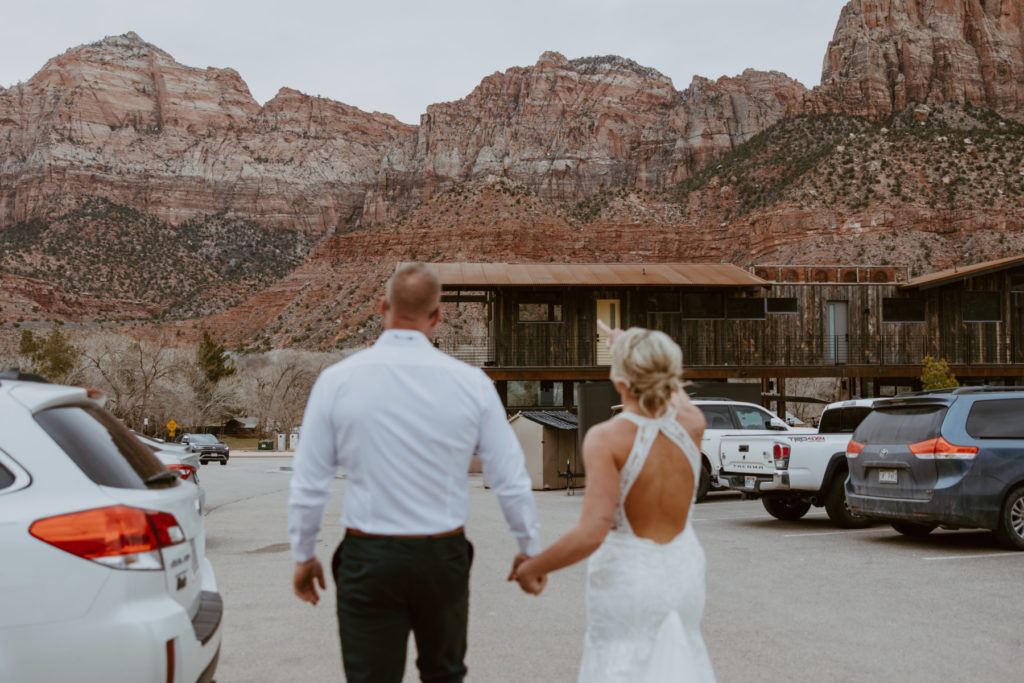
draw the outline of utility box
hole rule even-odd
[[[293,450],[297,449],[299,442],[299,432],[292,432],[289,436],[289,449]]]
[[[565,411],[523,411],[512,417],[510,423],[524,452],[526,467],[534,490],[553,489],[565,489],[568,480],[564,473],[571,470],[573,474],[573,488],[583,487],[583,473],[577,445],[578,424],[576,415]]]
[[[268,439],[258,440],[258,450],[263,451],[270,451],[274,450],[274,445],[273,441]]]
[[[279,433],[277,436],[277,450],[282,451],[286,450],[287,446],[287,435],[283,433]]]

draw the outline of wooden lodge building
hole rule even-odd
[[[895,387],[915,387],[925,355],[946,360],[961,383],[1024,384],[1024,255],[909,278],[906,268],[887,266],[822,266],[756,265],[746,270],[730,264],[512,264],[434,263],[443,285],[445,303],[482,306],[487,328],[486,336],[447,335],[434,340],[442,350],[484,369],[495,382],[507,407],[574,407],[575,383],[607,379],[609,359],[605,341],[596,326],[599,318],[613,327],[640,326],[663,330],[682,346],[685,378],[703,382],[741,379],[761,382],[762,391],[784,394],[787,377],[842,377],[846,395],[875,396],[895,393]]]

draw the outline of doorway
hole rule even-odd
[[[848,301],[829,301],[828,306],[828,336],[826,342],[826,353],[829,361],[836,364],[844,364],[848,362],[849,341],[848,330]]]
[[[610,329],[615,329],[621,326],[621,308],[619,299],[597,299],[596,304],[596,318],[605,323]],[[607,336],[598,329],[597,333],[596,352],[597,366],[611,365],[611,358]]]

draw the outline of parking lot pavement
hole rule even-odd
[[[707,604],[702,628],[719,681],[1019,681],[1024,652],[1019,586],[1024,569],[1024,554],[1002,551],[986,531],[940,531],[924,539],[908,539],[881,525],[862,530],[837,530],[819,507],[797,522],[775,521],[758,502],[718,493],[693,509],[692,521],[707,554]],[[233,458],[227,467],[205,466],[201,473],[207,496],[208,551],[225,603],[224,640],[217,680],[221,683],[248,681],[335,680],[341,679],[332,586],[315,609],[295,599],[290,587],[292,565],[285,535],[289,457]],[[469,477],[472,513],[466,532],[476,548],[471,584],[468,681],[494,682],[575,681],[585,625],[584,598],[585,564],[552,575],[541,597],[526,596],[505,580],[515,547],[494,498],[477,475]],[[583,496],[556,491],[536,494],[545,545],[577,522]],[[342,534],[338,521],[345,479],[337,478],[317,553],[326,566]],[[405,681],[417,681],[411,644]]]

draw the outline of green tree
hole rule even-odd
[[[38,374],[55,383],[66,383],[76,367],[79,351],[67,338],[56,323],[46,336],[36,336],[29,330],[23,330],[19,343],[19,352],[26,364],[26,371]]]
[[[923,389],[928,390],[934,389],[953,388],[961,386],[950,369],[945,359],[935,359],[928,354],[922,361],[922,373],[920,377]]]
[[[204,330],[203,339],[197,351],[197,362],[201,371],[206,379],[211,385],[215,385],[223,379],[235,375],[237,371],[224,346],[213,341],[208,332]]]

